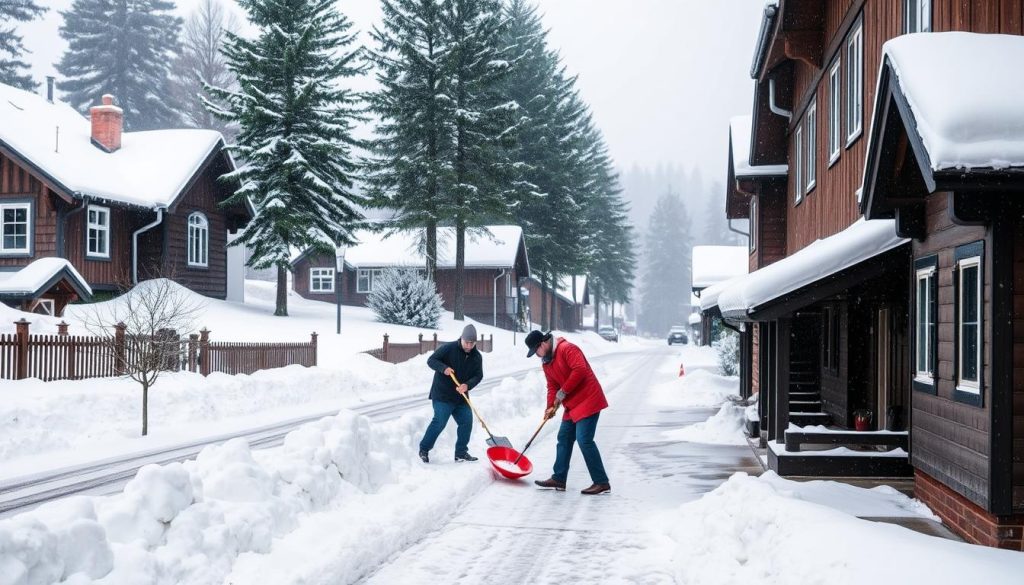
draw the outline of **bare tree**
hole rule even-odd
[[[184,25],[182,33],[182,52],[174,62],[171,73],[174,102],[182,104],[182,118],[190,125],[197,128],[213,129],[222,133],[228,142],[232,142],[237,132],[237,127],[213,116],[203,104],[203,99],[210,100],[214,99],[205,89],[206,85],[229,89],[237,89],[237,82],[234,75],[228,68],[220,49],[227,33],[238,31],[239,23],[235,15],[226,11],[220,0],[202,0],[201,4],[194,10]]]
[[[142,282],[112,301],[96,304],[94,310],[86,314],[85,325],[91,334],[107,339],[117,372],[137,382],[142,388],[142,436],[148,434],[148,392],[163,372],[179,370],[180,366],[181,336],[194,330],[197,319],[205,305],[190,291],[168,278],[157,278]]]

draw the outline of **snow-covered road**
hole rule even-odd
[[[613,384],[605,383],[611,407],[602,413],[596,439],[610,477],[612,494],[588,497],[578,492],[592,483],[578,450],[574,453],[567,492],[534,489],[533,480],[548,477],[553,463],[556,425],[552,423],[528,454],[535,465],[534,474],[518,482],[496,480],[465,505],[463,509],[426,538],[390,560],[364,582],[378,584],[409,583],[667,583],[674,583],[670,561],[673,544],[659,528],[659,518],[718,485],[736,470],[761,471],[747,446],[716,446],[667,441],[660,436],[664,430],[704,420],[713,410],[669,409],[653,403],[649,390],[678,374],[678,351],[659,348],[629,364],[630,375]]]

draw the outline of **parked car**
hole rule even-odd
[[[668,334],[668,345],[672,345],[676,343],[683,344],[688,343],[688,338],[685,326],[672,326]]]
[[[604,339],[608,341],[619,342],[619,336],[617,332],[613,327],[609,326],[600,326],[598,330],[598,334]]]

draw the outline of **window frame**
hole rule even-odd
[[[801,123],[796,129],[794,136],[795,143],[794,148],[795,165],[794,166],[795,206],[800,204],[803,200],[804,190],[802,174],[803,138],[803,124]]]
[[[34,301],[31,306],[29,312],[35,314],[45,315],[53,317],[59,316],[56,313],[56,307],[54,299],[44,298],[39,298]],[[48,312],[44,313],[39,313],[35,310],[41,306],[48,307]]]
[[[335,294],[336,269],[332,267],[309,267],[309,290],[310,294]],[[313,284],[320,282],[320,289]],[[329,288],[325,288],[325,285],[329,285]],[[321,273],[318,276],[317,272]]]
[[[937,393],[938,351],[937,329],[938,255],[931,255],[914,261],[915,274],[914,278],[912,348],[914,364],[912,386],[916,390],[933,394]],[[926,319],[924,329],[928,332],[925,342],[925,359],[928,370],[920,370],[918,355],[921,342],[922,317]],[[927,295],[924,306],[927,315],[922,315],[922,306],[919,293],[921,281],[925,281]]]
[[[34,199],[4,199],[0,204],[0,256],[5,257],[29,257],[34,255]],[[9,248],[5,247],[4,240],[6,236],[5,226],[7,225],[4,221],[3,216],[8,209],[24,209],[26,214],[25,222],[26,228],[25,239],[26,237],[26,244],[24,248]]]
[[[817,114],[817,98],[815,97],[810,103],[807,109],[804,125],[806,129],[806,155],[804,163],[805,185],[805,193],[809,195],[814,189],[816,185],[816,152],[817,130],[818,123]]]
[[[757,251],[757,246],[758,240],[757,231],[759,226],[758,217],[758,196],[753,196],[750,201],[749,210],[749,228],[750,234],[748,240],[748,255]]]
[[[85,244],[86,258],[92,260],[107,260],[111,259],[111,243],[110,239],[112,231],[111,226],[111,212],[109,207],[91,204],[88,204],[86,211],[86,240]],[[93,252],[91,249],[92,240],[91,235],[94,230],[98,232],[105,232],[105,252]],[[98,214],[102,213],[106,219],[106,224],[93,223],[90,214],[95,211]]]
[[[954,399],[958,402],[983,407],[984,375],[984,242],[979,241],[957,247],[954,251],[954,269],[953,274],[954,296],[954,371],[953,375],[954,389]],[[966,380],[962,378],[963,348],[963,297],[965,290],[963,280],[966,268],[976,268],[977,280],[975,284],[977,320],[975,324],[976,330],[976,348],[974,357],[976,372],[976,380]]]
[[[188,267],[193,268],[209,268],[209,237],[210,231],[208,218],[203,212],[195,211],[188,215],[186,223],[187,225],[187,244],[186,248],[187,262]],[[195,243],[193,235],[193,229],[200,233],[201,246],[198,250],[199,254],[195,254],[196,250],[192,247]],[[202,224],[193,225],[193,219],[200,219]]]
[[[903,10],[903,17],[902,30],[903,34],[907,34],[928,32],[932,32],[932,5],[931,0],[903,0],[902,4]],[[916,13],[916,26],[912,27],[909,16]]]
[[[843,149],[842,140],[842,104],[844,99],[842,81],[842,65],[843,61],[840,55],[835,61],[829,72],[829,128],[828,132],[829,152],[829,168],[839,160]]]
[[[357,294],[368,294],[374,291],[374,281],[383,273],[384,269],[382,268],[357,268],[356,289]],[[364,274],[367,279],[367,288],[365,291],[361,286],[361,281]]]
[[[864,83],[863,68],[863,21],[861,17],[851,30],[845,44],[846,66],[845,84],[846,128],[847,133],[845,145],[847,149],[863,134]]]

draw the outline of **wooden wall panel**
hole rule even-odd
[[[219,203],[230,194],[227,187],[217,182],[217,178],[226,170],[218,158],[207,166],[186,193],[164,217],[162,232],[164,236],[164,273],[183,285],[203,295],[221,299],[226,298],[227,286],[227,212],[219,208]],[[193,267],[188,265],[188,216],[197,211],[203,213],[209,221],[208,267]]]
[[[1012,464],[1013,506],[1017,509],[1024,509],[1024,236],[1024,218],[1017,215],[1013,254],[1013,291],[1014,295],[1013,326],[1013,424],[1012,441],[1013,447]]]
[[[54,196],[44,184],[12,160],[0,153],[0,201],[7,199],[32,199],[34,203],[34,215],[32,227],[33,257],[0,257],[0,267],[15,267],[24,266],[38,258],[54,256],[56,252],[56,211],[54,207]]]

